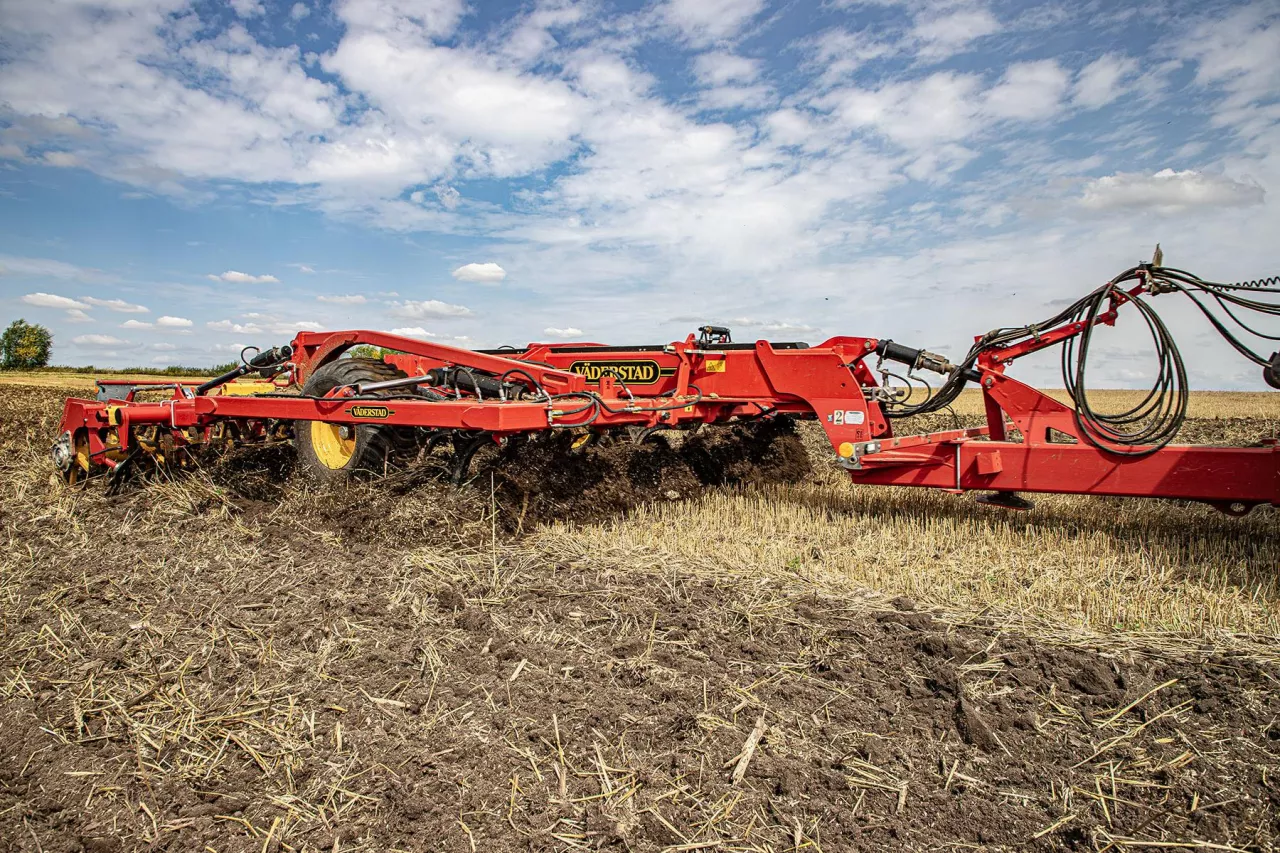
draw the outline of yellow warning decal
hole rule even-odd
[[[707,360],[705,363],[705,369],[707,373],[723,373],[726,371],[727,359],[722,358],[717,360]]]

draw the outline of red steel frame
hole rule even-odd
[[[1275,438],[1261,439],[1258,447],[1165,446],[1149,454],[1112,452],[1090,443],[1080,433],[1074,409],[1004,374],[1007,367],[1018,358],[1062,343],[1082,332],[1088,323],[1077,320],[1011,345],[983,351],[976,365],[988,423],[984,428],[935,433],[874,443],[869,453],[862,447],[846,463],[855,482],[935,488],[958,493],[972,489],[1011,493],[1016,491],[1142,497],[1177,498],[1207,502],[1232,515],[1242,515],[1260,503],[1280,504],[1280,449]],[[1140,283],[1125,294],[1113,297],[1109,309],[1096,317],[1095,324],[1114,325],[1120,306],[1147,288]],[[1021,435],[1021,441],[1009,441],[1006,416]]]
[[[1241,513],[1260,503],[1280,503],[1280,448],[1272,438],[1255,447],[1168,446],[1146,456],[1119,455],[1093,445],[1079,434],[1073,409],[1004,374],[1007,366],[1019,357],[1063,342],[1085,328],[1079,321],[1041,333],[1037,338],[983,353],[975,367],[988,418],[986,427],[894,438],[869,358],[879,342],[876,338],[834,337],[814,347],[757,342],[751,345],[704,344],[692,337],[663,346],[611,347],[598,344],[531,344],[521,350],[474,351],[374,331],[304,332],[296,336],[284,383],[301,385],[312,372],[357,344],[396,351],[385,359],[414,377],[438,367],[459,367],[529,385],[524,376],[536,381],[540,392],[512,400],[461,394],[443,401],[350,399],[353,389],[339,389],[329,397],[196,395],[187,383],[167,384],[173,396],[161,402],[137,401],[133,388],[122,388],[121,400],[67,401],[62,426],[81,455],[112,467],[130,450],[134,428],[155,426],[148,440],[162,434],[167,448],[208,441],[221,424],[234,423],[241,435],[265,436],[275,422],[306,421],[472,431],[502,438],[552,428],[678,428],[787,414],[820,421],[840,462],[857,483],[935,488],[948,491],[1043,492],[1189,499],[1209,502],[1228,512]],[[1113,324],[1121,297],[1095,322]],[[1021,436],[1011,441],[1005,417]],[[603,405],[583,408],[591,394]]]

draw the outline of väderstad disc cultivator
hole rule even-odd
[[[380,470],[407,448],[442,449],[449,457],[453,481],[462,482],[475,451],[549,430],[573,430],[578,446],[619,431],[637,443],[658,430],[685,430],[782,418],[816,419],[831,442],[832,458],[858,483],[983,492],[985,502],[1017,509],[1028,506],[1018,491],[1197,499],[1238,515],[1259,504],[1280,503],[1280,451],[1272,438],[1252,447],[1177,446],[1171,443],[1187,412],[1184,362],[1149,298],[1175,292],[1189,297],[1242,356],[1262,366],[1267,384],[1280,388],[1280,356],[1257,353],[1232,329],[1258,334],[1237,319],[1241,311],[1271,317],[1280,314],[1280,280],[1216,284],[1175,269],[1145,263],[1126,271],[1041,324],[989,331],[957,365],[938,355],[875,337],[833,337],[814,347],[801,343],[732,343],[728,329],[708,325],[680,342],[645,346],[609,346],[597,343],[531,344],[521,349],[469,350],[373,331],[302,332],[288,345],[259,352],[236,370],[202,383],[101,383],[98,401],[68,399],[53,456],[59,470],[71,484],[101,474],[120,476],[139,465],[183,466],[205,450],[256,442],[293,441],[305,470],[326,481]],[[1126,306],[1143,316],[1156,344],[1159,377],[1144,401],[1129,412],[1104,415],[1088,406],[1084,381],[1091,337],[1097,325],[1113,325]],[[970,382],[980,388],[988,420],[984,427],[906,436],[894,435],[893,420],[946,408]],[[1016,359],[1055,345],[1062,347],[1063,379],[1075,405],[1066,405],[1005,374]],[[921,397],[887,381],[896,376],[911,384],[923,370],[944,377]],[[376,359],[343,356],[361,344],[391,353]]]

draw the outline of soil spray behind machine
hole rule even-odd
[[[1241,356],[1261,366],[1268,385],[1280,389],[1280,354],[1263,356],[1239,338],[1238,330],[1274,342],[1240,318],[1280,315],[1280,278],[1222,285],[1157,263],[1133,267],[1041,323],[982,334],[960,362],[876,337],[834,337],[814,347],[801,343],[733,343],[728,328],[705,326],[682,341],[646,346],[611,346],[595,343],[531,344],[521,349],[469,350],[373,331],[301,332],[290,344],[245,355],[241,367],[201,384],[100,382],[97,401],[68,399],[52,457],[70,484],[104,473],[118,479],[137,467],[191,465],[202,451],[258,442],[293,441],[303,468],[324,481],[384,470],[389,460],[410,447],[447,454],[453,482],[461,483],[477,450],[527,439],[547,431],[572,430],[576,447],[618,432],[638,443],[659,430],[682,430],[792,418],[818,420],[830,441],[833,459],[858,483],[981,492],[985,503],[1017,509],[1030,506],[1019,491],[1189,499],[1207,502],[1232,515],[1280,501],[1280,448],[1271,437],[1251,447],[1178,446],[1172,443],[1187,413],[1188,393],[1184,361],[1151,299],[1167,293],[1188,297]],[[1157,381],[1142,401],[1123,413],[1100,413],[1087,403],[1086,384],[1091,335],[1098,325],[1114,325],[1122,312],[1138,314],[1151,334],[1158,362]],[[969,383],[981,389],[987,425],[904,437],[894,434],[894,420],[944,410]],[[1061,347],[1063,380],[1072,403],[1063,403],[1006,374],[1015,360],[1050,347]],[[929,372],[942,378],[915,395],[890,383],[890,362],[909,381]],[[347,350],[362,345],[383,348],[382,359],[343,357]],[[235,380],[254,373],[273,381],[264,391]]]

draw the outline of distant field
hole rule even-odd
[[[1280,418],[1280,392],[1192,391],[1189,403],[1188,417],[1195,419],[1238,418],[1271,419]],[[1094,390],[1089,392],[1089,398],[1094,408],[1109,412],[1120,411],[1138,404],[1145,397],[1146,391],[1118,390]],[[974,387],[964,391],[953,408],[960,414],[981,414],[983,410],[980,391]],[[1070,402],[1066,392],[1061,389],[1046,389],[1046,393],[1060,401]]]
[[[93,389],[96,378],[104,379],[138,381],[170,381],[197,382],[209,377],[191,376],[167,376],[155,374],[115,373],[108,371],[97,372],[92,374],[67,372],[23,371],[2,371],[0,375],[0,385],[17,385],[56,388],[78,388]]]

